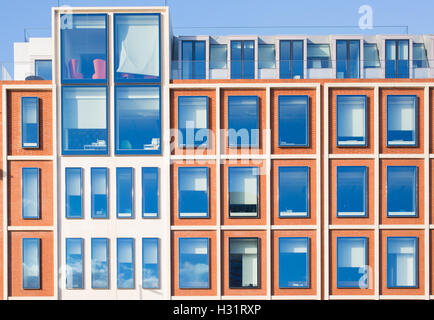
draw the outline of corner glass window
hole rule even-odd
[[[201,41],[184,40],[182,43],[182,79],[205,79],[206,75],[206,64],[205,59],[206,55],[205,51],[206,43],[205,41]]]
[[[280,79],[303,79],[304,60],[303,51],[303,40],[280,40]]]
[[[417,96],[402,96],[394,95],[392,96],[387,96],[387,146],[417,146]]]
[[[21,120],[22,118],[21,128],[22,148],[39,148],[39,101],[38,97],[21,97]]]
[[[409,40],[386,40],[386,67],[385,71],[386,75],[386,78],[409,78]]]
[[[236,41],[231,41],[231,79],[255,79],[255,42],[252,40],[238,40]]]
[[[208,288],[210,287],[209,272],[210,268],[209,263],[209,238],[179,238],[179,273],[179,289]]]
[[[205,218],[209,215],[208,174],[208,167],[178,167],[178,202],[179,218]]]
[[[337,95],[337,146],[366,146],[367,142],[366,132],[367,126],[366,118],[367,108],[367,100],[366,96],[357,96]]]
[[[226,69],[227,67],[227,45],[225,44],[211,44],[210,47],[210,69]]]
[[[360,68],[360,40],[336,40],[336,55],[337,63],[336,67],[337,69],[336,74],[336,78],[359,78]]]
[[[417,212],[417,166],[387,166],[387,217],[398,217],[403,216],[416,217],[418,213]]]
[[[255,288],[259,287],[259,238],[229,238],[229,288]]]
[[[229,191],[229,217],[258,217],[259,213],[259,176],[258,178],[259,171],[259,167],[228,167]]]
[[[118,238],[117,241],[117,289],[134,289],[135,285],[135,279],[134,256],[134,238]]]
[[[159,190],[158,167],[143,167],[142,170],[142,218],[158,218],[159,209]]]
[[[367,215],[367,167],[363,166],[337,166],[337,173],[337,215],[339,217],[362,217]]]
[[[92,218],[108,218],[108,172],[107,168],[91,168],[91,214]]]
[[[305,237],[279,237],[279,288],[309,288],[310,275],[309,274],[309,238]]]
[[[367,237],[337,237],[337,288],[367,288],[367,246]]]
[[[67,238],[66,241],[66,289],[83,289],[83,239],[79,238]]]
[[[91,285],[93,289],[109,289],[109,265],[108,242],[108,238],[92,238],[91,241]]]
[[[178,128],[179,132],[178,137],[178,146],[183,147],[208,146],[208,96],[178,96]]]
[[[22,241],[22,289],[40,289],[40,238],[23,238]]]
[[[417,287],[418,279],[418,263],[417,259],[418,243],[418,239],[415,237],[387,237],[387,288],[413,288]]]
[[[331,68],[330,49],[329,45],[327,44],[308,44],[307,47],[307,67],[312,69]]]
[[[158,238],[142,238],[142,289],[153,288],[159,288],[159,253]]]
[[[422,43],[413,43],[413,67],[416,68],[429,68],[429,63],[427,57],[427,52],[424,44]]]
[[[260,44],[262,45],[258,45],[258,60],[259,58],[258,64],[258,68],[261,69],[274,69],[275,67],[275,48],[274,44]]]
[[[52,61],[50,60],[35,60],[35,75],[43,79],[44,80],[52,80]]]
[[[83,218],[82,209],[82,168],[65,168],[65,204],[66,218]]]
[[[259,147],[259,125],[258,96],[228,96],[228,147]]]
[[[364,68],[377,68],[381,67],[379,59],[379,55],[377,45],[375,44],[365,43],[364,46]]]
[[[40,215],[39,201],[40,197],[39,192],[39,168],[22,168],[22,219],[39,219]]]
[[[279,181],[279,218],[302,217],[308,217],[309,213],[309,167],[278,167]]]
[[[278,133],[279,137],[279,147],[286,147],[309,146],[309,136],[308,132],[309,128],[309,96],[293,96],[279,95],[278,100],[278,113],[279,129]]]
[[[133,168],[126,168],[116,168],[116,181],[117,203],[117,218],[133,218],[133,197],[134,193],[133,182]]]

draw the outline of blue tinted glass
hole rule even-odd
[[[337,75],[336,73],[337,78],[359,78],[360,62],[360,40],[337,40],[336,43]]]
[[[386,40],[386,78],[409,78],[409,40]]]
[[[258,191],[259,187],[258,167],[228,167],[229,185],[229,217],[257,217],[259,212],[258,204],[259,200],[259,195]]]
[[[133,216],[133,172],[133,168],[116,168],[116,178],[117,200],[117,218],[132,218]]]
[[[307,47],[307,67],[310,68],[316,69],[325,68],[331,68],[330,53],[330,48],[328,44],[308,44]]]
[[[40,217],[39,208],[39,168],[22,168],[22,215],[23,219],[37,219]]]
[[[205,79],[206,72],[205,67],[205,41],[182,41],[182,71],[183,79]]]
[[[303,56],[303,41],[301,40],[295,40],[297,41],[292,41],[292,56],[291,60],[292,66],[291,71],[292,69],[292,77],[290,78],[297,79],[302,79],[303,77],[303,61],[304,57]]]
[[[40,239],[36,238],[22,238],[22,285],[23,289],[40,289]]]
[[[417,216],[417,166],[387,166],[387,216]]]
[[[258,96],[228,96],[228,147],[259,147],[259,125],[258,102]]]
[[[130,238],[118,238],[117,241],[117,289],[132,289],[135,287],[134,280],[135,269],[134,268],[134,239]]]
[[[386,64],[385,68],[386,78],[396,78],[397,72],[396,68],[397,66],[396,59],[397,61],[397,45],[396,40],[386,40]]]
[[[430,68],[427,56],[427,51],[425,47],[424,43],[413,43],[413,67],[416,68]]]
[[[243,75],[242,70],[242,41],[231,41],[231,79],[241,79]]]
[[[348,60],[347,45],[347,41],[343,40],[337,40],[336,43],[336,66],[337,70],[336,77],[339,78],[347,78],[348,72],[347,73]]]
[[[66,289],[83,289],[83,240],[79,238],[67,238],[66,241]]]
[[[213,44],[215,45],[210,45],[210,64],[209,68],[212,69],[226,69],[227,67],[227,45],[225,44]]]
[[[65,168],[65,188],[66,218],[82,218],[82,168]]]
[[[408,96],[404,95],[400,96],[396,95],[389,95],[387,98],[387,146],[417,146],[417,96]]]
[[[158,217],[159,192],[158,173],[158,168],[147,168],[143,167],[142,170],[142,218]]]
[[[208,167],[178,167],[178,202],[179,218],[189,218],[208,217],[208,210],[209,206],[208,199]]]
[[[243,78],[246,79],[254,79],[255,75],[255,62],[254,45],[254,41],[243,41]]]
[[[159,266],[158,239],[154,238],[142,238],[142,288],[159,288]]]
[[[366,216],[367,212],[366,208],[367,198],[367,167],[361,166],[337,166],[337,217],[354,216]]]
[[[258,67],[259,69],[263,69],[267,68],[274,69],[275,67],[275,48],[274,44],[260,44],[262,45],[258,45]]]
[[[44,79],[42,80],[52,80],[52,61],[50,60],[35,60],[35,75],[40,77]]]
[[[418,241],[417,237],[387,237],[387,288],[417,287],[418,283],[418,263],[417,259]]]
[[[337,288],[367,288],[367,246],[367,237],[337,237]]]
[[[348,47],[349,57],[348,78],[359,78],[360,62],[360,41],[358,40],[350,40],[349,43]]]
[[[105,289],[109,288],[109,272],[108,267],[109,263],[108,254],[108,239],[104,238],[92,238],[91,243],[91,251],[92,285],[93,289]]]
[[[21,97],[21,112],[22,122],[21,126],[22,144],[23,148],[39,148],[39,100],[37,97]]]
[[[278,97],[279,111],[279,146],[308,146],[309,142],[308,128],[309,96],[285,96],[281,95]]]
[[[369,43],[365,43],[364,46],[364,68],[377,68],[381,67],[377,45],[375,43],[373,44]]]
[[[398,40],[398,63],[397,68],[398,78],[409,78],[409,41],[407,40]]]
[[[247,40],[245,41],[231,41],[231,79],[254,79],[255,74],[254,41],[252,40]]]
[[[290,79],[291,77],[291,41],[287,40],[284,40],[280,41],[280,78],[283,79]]]
[[[209,268],[209,238],[179,238],[179,288],[209,288]]]
[[[367,141],[366,136],[366,96],[357,96],[337,95],[337,146],[361,146],[366,145]]]
[[[178,128],[179,132],[178,137],[178,146],[182,147],[183,146],[189,147],[198,146],[208,146],[208,96],[178,96]]]
[[[92,218],[108,218],[108,182],[107,180],[108,172],[107,168],[91,168],[91,214]]]
[[[289,238],[281,237],[279,240],[279,288],[309,288],[309,238],[306,237],[302,238]]]
[[[259,238],[229,238],[229,288],[257,288],[259,285],[259,272],[258,268],[259,250]]]
[[[309,195],[309,167],[279,167],[279,217],[307,217],[309,213],[308,197]]]

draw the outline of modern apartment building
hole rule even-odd
[[[2,120],[1,147],[3,178],[0,182],[0,298],[5,299],[364,299],[434,299],[434,203],[433,199],[434,123],[434,35],[226,36],[174,36],[171,31],[168,7],[95,8],[52,8],[52,39],[32,38],[28,42],[15,44],[14,80],[0,82]]]

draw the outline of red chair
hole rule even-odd
[[[70,75],[72,79],[83,79],[83,74],[79,73],[78,70],[78,59],[70,59],[69,66]]]
[[[94,62],[94,68],[95,72],[92,77],[92,79],[105,79],[106,77],[106,61],[102,59],[94,59],[93,64]]]

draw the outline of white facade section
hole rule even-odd
[[[30,38],[28,42],[18,42],[14,43],[14,80],[25,80],[26,77],[35,75],[35,60],[52,60],[53,53],[52,42],[52,38]]]

